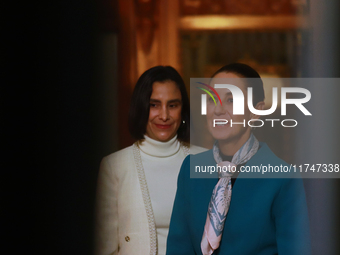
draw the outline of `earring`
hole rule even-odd
[[[185,124],[185,120],[183,120],[182,123]]]

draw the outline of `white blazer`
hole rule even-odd
[[[157,254],[157,235],[153,211],[143,168],[141,165],[140,153],[137,144],[131,146],[103,158],[100,167],[97,192],[96,212],[95,255],[114,255]],[[180,149],[184,150],[186,155],[200,153],[207,149],[195,146],[189,146],[182,144]]]

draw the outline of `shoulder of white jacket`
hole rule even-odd
[[[112,153],[102,159],[109,161],[107,162],[116,162],[114,161],[122,160],[126,158],[130,160],[131,160],[131,156],[133,155],[133,145],[127,147],[116,152]]]

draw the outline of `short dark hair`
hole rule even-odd
[[[179,73],[171,66],[156,66],[149,69],[142,74],[138,80],[134,89],[132,96],[129,113],[129,129],[131,136],[137,140],[144,139],[144,135],[146,132],[146,128],[149,116],[150,106],[150,99],[152,92],[154,82],[160,82],[173,81],[180,90],[182,98],[182,107],[181,112],[182,122],[177,132],[177,138],[182,141],[187,142],[189,141],[189,134],[190,128],[189,124],[190,116],[190,108],[188,95],[185,86],[184,82]]]
[[[241,76],[245,78],[257,78],[259,79],[251,79],[251,83],[247,82],[247,86],[253,88],[253,104],[255,107],[258,102],[264,101],[265,95],[264,93],[263,82],[260,76],[257,71],[248,65],[241,63],[231,63],[233,64],[229,64],[222,67],[214,73],[212,77],[216,76],[219,73],[224,72],[229,73],[233,73]]]

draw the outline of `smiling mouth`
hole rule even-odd
[[[156,127],[160,129],[167,129],[171,127],[171,125],[167,125],[155,124]]]
[[[214,122],[216,121],[214,119],[213,126],[214,127],[229,127],[230,125],[230,124],[229,120],[218,121]]]

